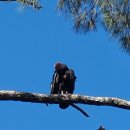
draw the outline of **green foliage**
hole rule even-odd
[[[37,0],[18,0],[16,1],[24,5],[24,6],[28,5],[26,6],[31,6],[36,9],[38,9],[42,8],[40,4]]]
[[[102,10],[103,18],[102,16],[103,20],[103,23],[106,29],[111,32],[112,36],[118,38],[122,44],[122,46],[125,50],[130,51],[130,4],[128,0],[121,0],[115,1],[113,0],[112,2],[110,1],[103,5],[101,3]]]
[[[130,52],[130,1],[128,0],[59,0],[57,6],[59,10],[68,15],[71,17],[72,17],[74,24],[74,28],[77,32],[81,32],[85,33],[89,31],[92,31],[97,28],[97,25],[100,24],[104,26],[107,31],[111,33],[113,37],[118,38],[120,42],[122,47],[127,51]]]
[[[57,6],[58,10],[68,15],[72,18],[74,25],[74,29],[76,32],[85,33],[92,31],[98,28],[97,27],[97,26],[102,25],[112,35],[112,37],[119,39],[122,48],[128,52],[130,52],[130,0],[58,0]],[[19,2],[23,4],[24,5],[29,5],[37,9],[39,9],[42,7],[41,6],[38,1],[39,0],[17,0],[17,2]]]
[[[92,30],[96,29],[96,20],[98,15],[97,14],[97,9],[95,8],[97,4],[98,3],[94,0],[59,0],[58,4],[57,5],[58,9],[63,12],[70,15],[72,18],[74,22],[74,28],[77,32],[81,32],[85,33]]]

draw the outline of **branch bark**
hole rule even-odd
[[[117,98],[111,97],[100,97],[86,96],[75,94],[71,95],[60,94],[62,95],[52,94],[54,95],[40,94],[36,93],[22,92],[13,91],[1,90],[0,93],[0,100],[9,101],[17,101],[26,102],[37,103],[54,104],[58,104],[62,101],[72,104],[72,103],[79,104],[84,104],[100,106],[110,106],[119,108],[126,109],[130,110],[130,101],[125,100]]]

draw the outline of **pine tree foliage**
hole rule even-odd
[[[126,49],[128,51],[130,51],[130,4],[129,0],[121,0],[115,1],[117,0],[112,0],[112,2],[110,1],[108,2],[104,5],[101,4],[103,16],[103,22],[105,26],[106,29],[111,32],[112,36],[118,38],[122,44],[122,47]]]
[[[92,0],[59,0],[58,4],[57,6],[59,10],[69,15],[73,18],[74,24],[74,28],[77,32],[81,32],[85,33],[92,30],[96,29],[96,25],[97,23],[96,21],[98,16],[98,12],[96,8],[97,2],[98,1]]]
[[[0,0],[0,1],[5,2],[10,2],[15,1],[19,3],[25,7],[26,6],[30,6],[36,9],[38,9],[42,8],[41,4],[40,4],[39,0]]]
[[[31,6],[36,9],[38,9],[42,8],[42,7],[38,1],[36,0],[15,0],[18,2],[22,4],[24,5],[22,6]]]
[[[74,30],[79,33],[86,33],[94,30],[97,29],[98,26],[103,25],[103,26],[112,36],[112,37],[116,38],[120,41],[121,45],[122,48],[126,51],[130,53],[130,0],[58,0],[57,5],[57,9],[65,14],[66,14],[72,18],[74,25]],[[31,6],[36,9],[40,9],[42,7],[38,0],[0,0],[1,1],[15,1],[20,3],[25,6]]]
[[[128,0],[59,0],[57,5],[58,9],[64,13],[69,15],[73,19],[74,23],[74,28],[77,32],[86,33],[86,32],[95,30],[100,24],[104,26],[107,31],[111,33],[112,36],[118,39],[119,39],[120,42],[122,47],[128,52],[130,52],[130,1]]]

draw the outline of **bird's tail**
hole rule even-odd
[[[69,104],[67,103],[60,103],[59,106],[61,109],[65,109],[69,107]]]

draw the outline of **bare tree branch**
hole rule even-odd
[[[19,101],[26,102],[37,103],[54,104],[58,104],[62,101],[69,103],[71,105],[73,103],[78,104],[84,104],[100,106],[110,106],[119,108],[126,109],[130,110],[130,101],[125,100],[117,98],[111,97],[98,97],[88,96],[84,96],[76,94],[69,95],[63,94],[59,95],[55,94],[50,95],[34,93],[23,92],[9,91],[4,90],[0,91],[0,100],[2,100],[7,101],[5,100]]]
[[[76,105],[74,104],[70,104],[72,107],[79,111],[86,117],[90,117],[85,111]]]

